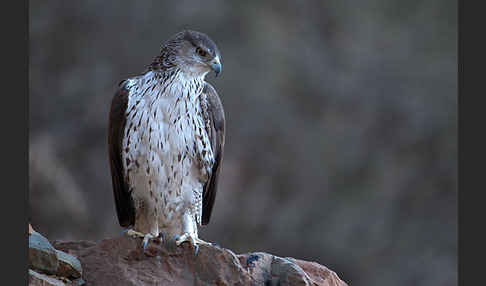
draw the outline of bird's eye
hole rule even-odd
[[[198,47],[196,50],[196,52],[199,56],[204,57],[206,57],[208,54],[206,51]]]

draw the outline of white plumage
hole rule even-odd
[[[113,99],[110,112],[109,139],[109,151],[114,195],[120,225],[133,228],[130,233],[144,236],[144,246],[148,239],[162,234],[169,238],[177,237],[176,244],[187,241],[195,245],[202,242],[198,237],[197,230],[199,225],[208,224],[216,194],[218,176],[222,159],[224,143],[224,112],[217,93],[204,79],[206,74],[212,69],[218,74],[221,69],[218,50],[212,41],[204,34],[192,31],[184,31],[177,34],[163,46],[161,57],[157,57],[147,72],[142,75],[130,78],[122,82],[119,90]]]
[[[125,135],[123,143],[123,159],[124,168],[129,182],[134,188],[133,196],[136,206],[142,210],[137,216],[147,216],[137,220],[135,227],[138,231],[156,236],[161,232],[170,236],[183,234],[186,228],[197,232],[197,224],[201,223],[203,183],[207,181],[210,168],[200,168],[199,157],[207,161],[203,166],[210,166],[215,162],[206,130],[200,102],[204,82],[201,77],[187,78],[180,70],[173,75],[174,80],[165,83],[161,74],[151,71],[144,75],[128,80],[126,87],[129,91]],[[156,222],[151,218],[157,217]]]

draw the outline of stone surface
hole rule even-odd
[[[76,286],[81,286],[86,285],[85,281],[81,278],[79,278],[74,280],[73,279],[73,284],[71,285]]]
[[[308,276],[313,285],[331,286],[338,285],[333,281],[338,281],[340,280],[337,274],[333,271],[324,266],[319,264],[315,262],[311,262],[292,258],[286,258],[299,266]]]
[[[283,258],[261,252],[236,255],[230,250],[216,246],[208,245],[201,245],[197,256],[194,256],[194,249],[185,242],[180,248],[169,247],[163,244],[149,243],[146,251],[148,255],[142,253],[141,239],[135,239],[124,236],[115,238],[102,240],[96,243],[85,241],[69,242],[57,241],[53,242],[55,247],[78,257],[83,267],[82,279],[86,280],[86,285],[323,285],[336,286],[347,285],[336,274],[325,267],[314,262],[308,262],[290,258]]]
[[[309,262],[288,257],[283,258],[262,252],[251,253],[238,255],[241,264],[247,269],[249,274],[258,285],[316,285],[329,286],[340,285],[346,285],[337,275],[337,274],[326,267],[315,262]]]
[[[56,250],[57,255],[59,262],[59,266],[57,270],[57,275],[69,278],[80,278],[82,273],[82,269],[80,261],[75,257],[65,252],[60,250]]]
[[[264,285],[269,283],[272,279],[271,266],[274,256],[270,254],[262,252],[258,252],[254,253],[250,253],[238,255],[241,264],[250,276],[253,282],[257,285]]]
[[[47,239],[39,233],[33,230],[29,223],[29,285],[85,285],[85,281],[81,278],[82,272],[81,263],[77,258],[63,251],[55,249]]]
[[[34,271],[30,269],[29,270],[29,286],[62,286],[69,285],[71,284],[66,284],[63,282],[59,280],[49,276]]]
[[[299,286],[303,286],[312,285],[308,276],[298,265],[294,263],[287,259],[279,257],[274,257],[271,266],[271,272],[272,276],[271,285],[278,286],[293,286],[291,285]]]
[[[50,274],[55,274],[59,266],[59,262],[57,256],[56,251],[47,239],[40,234],[36,232],[32,232],[29,236],[29,268],[43,273]]]

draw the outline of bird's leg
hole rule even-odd
[[[145,236],[144,234],[136,231],[132,229],[127,229],[129,230],[125,230],[124,233],[129,236],[133,238],[140,238],[138,237],[144,238]]]
[[[190,215],[186,213],[183,217],[182,222],[183,220],[183,225],[184,233],[181,235],[174,238],[176,246],[180,246],[183,242],[188,242],[194,247],[195,251],[195,255],[197,255],[199,247],[199,244],[207,244],[205,245],[212,244],[203,240],[198,238],[197,229],[197,227],[194,220]]]
[[[130,229],[125,232],[126,234],[127,235],[133,238],[143,238],[142,247],[143,245],[143,251],[145,254],[146,248],[150,239],[156,239],[159,237],[149,233],[145,234],[138,232],[132,229]]]
[[[157,238],[151,234],[147,233],[144,237],[143,242],[143,252],[145,253],[147,245],[148,245],[148,241],[151,239]]]
[[[164,233],[160,232],[159,231],[159,235],[154,239],[157,240],[158,243],[165,242],[166,239]]]
[[[196,236],[194,236],[189,233],[184,233],[183,235],[175,237],[175,242],[177,246],[179,246],[184,242],[190,242],[191,245],[204,244],[208,245],[212,245],[212,243],[204,241]]]

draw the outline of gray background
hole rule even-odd
[[[455,1],[226,1],[40,1],[30,2],[30,142],[29,146],[30,208],[32,225],[50,239],[98,240],[120,235],[112,193],[107,151],[107,124],[109,105],[118,81],[142,72],[158,53],[163,41],[185,27],[205,32],[218,44],[222,54],[223,72],[217,79],[209,78],[221,96],[225,108],[227,123],[226,149],[219,191],[211,222],[201,233],[202,238],[238,252],[262,251],[316,261],[329,267],[351,285],[456,285],[457,273],[457,14]]]

